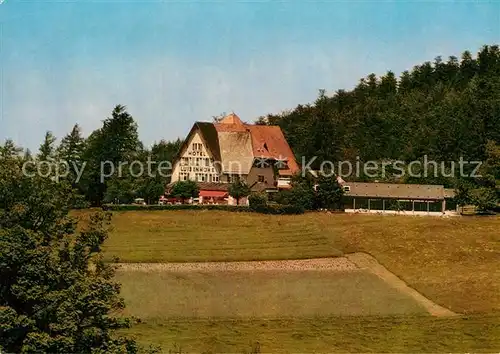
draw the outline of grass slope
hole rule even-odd
[[[144,345],[152,344],[161,345],[164,352],[181,348],[182,352],[229,353],[249,353],[256,347],[263,353],[363,352],[389,352],[420,353],[443,352],[498,352],[500,348],[500,329],[498,317],[474,316],[467,318],[438,319],[426,316],[418,317],[369,317],[351,318],[337,317],[300,318],[272,320],[200,320],[191,319],[152,320],[134,327],[131,333]]]
[[[247,213],[172,211],[154,212],[127,212],[115,213],[113,217],[113,230],[103,249],[108,259],[118,255],[123,262],[152,262],[230,260],[283,259],[318,257],[338,255],[339,251],[348,252],[364,251],[371,254],[382,264],[417,290],[437,303],[454,311],[464,313],[475,312],[500,311],[500,217],[474,217],[450,218],[334,214],[312,213],[295,216],[272,216]]]
[[[146,319],[157,317],[194,317],[198,318],[215,317],[247,317],[276,318],[296,316],[321,316],[330,315],[349,316],[428,313],[411,298],[390,287],[374,274],[360,271],[343,272],[333,271],[273,271],[199,272],[143,272],[119,271],[116,278],[122,285],[122,292],[127,304],[126,314]]]
[[[342,253],[334,247],[328,238],[309,225],[304,225],[301,219],[287,219],[285,224],[281,218],[272,218],[258,219],[257,214],[205,211],[161,211],[157,212],[116,212],[113,217],[113,232],[104,249],[110,260],[112,256],[118,256],[122,262],[168,262],[255,260],[308,258],[337,256]]]

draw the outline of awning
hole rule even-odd
[[[224,198],[228,196],[228,193],[225,191],[214,191],[206,190],[202,190],[199,192],[199,196],[201,197]]]

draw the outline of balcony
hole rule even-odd
[[[277,187],[280,188],[290,188],[291,186],[291,179],[289,178],[278,178],[277,181]]]

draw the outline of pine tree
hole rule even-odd
[[[49,131],[47,131],[45,135],[43,143],[41,144],[39,149],[39,153],[37,157],[40,161],[49,161],[54,159],[55,155],[56,148],[55,147],[56,137]]]

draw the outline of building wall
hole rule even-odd
[[[196,131],[191,137],[183,151],[181,151],[180,156],[173,167],[172,178],[172,182],[187,179],[202,182],[216,182],[220,180],[219,171],[218,167],[214,162],[213,158],[207,148],[204,144],[198,131]]]
[[[445,213],[441,212],[435,212],[429,211],[431,212],[417,211],[404,211],[384,210],[386,211],[378,210],[372,210],[350,209],[345,209],[345,213],[349,213],[372,214],[389,214],[398,215],[421,216],[436,216],[440,217],[447,216],[458,216],[459,214],[453,211],[446,211]]]
[[[259,167],[253,166],[255,167],[252,167],[246,179],[249,186],[253,185],[254,183],[259,182],[259,176],[263,176],[265,182],[270,186],[274,186],[275,178],[273,167]]]
[[[444,200],[414,200],[390,198],[377,198],[357,197],[347,196],[343,198],[343,204],[346,212],[358,211],[363,212],[378,212],[403,213],[445,213],[445,204]]]

